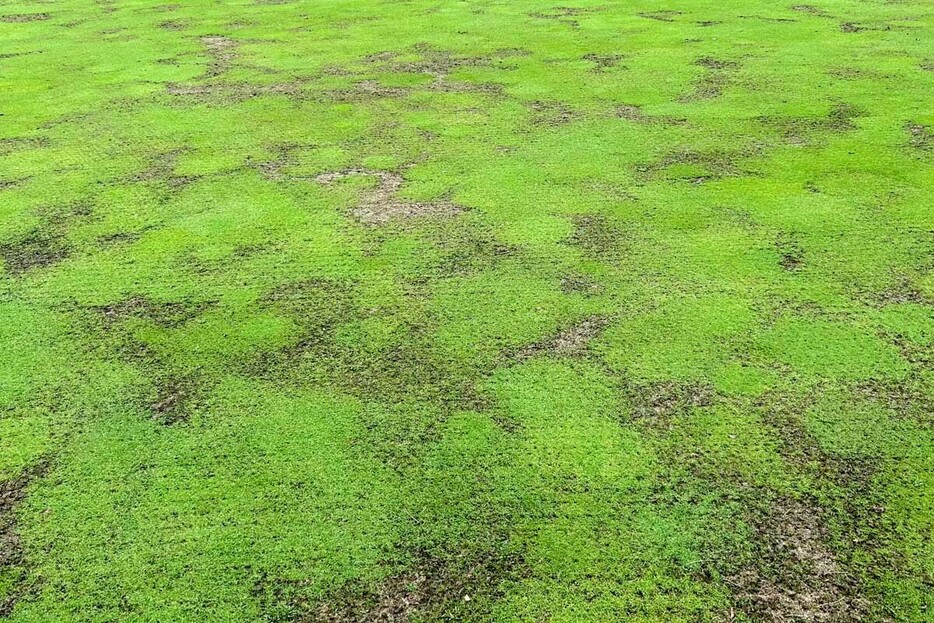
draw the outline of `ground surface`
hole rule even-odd
[[[529,0],[156,2],[104,0],[3,1],[0,11],[0,618],[16,621],[400,622],[435,621],[905,621],[934,621],[934,174],[934,6],[927,0],[604,1],[557,5]]]

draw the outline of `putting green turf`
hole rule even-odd
[[[926,0],[672,1],[398,0],[242,1],[0,0],[0,619],[12,621],[385,622],[454,621],[538,622],[933,621],[934,610],[934,6]]]

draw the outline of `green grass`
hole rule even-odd
[[[848,621],[923,623],[934,618],[934,218],[929,197],[934,178],[934,9],[924,0],[820,0],[810,5],[749,0],[549,4],[530,0],[88,2],[0,0],[0,619],[16,622],[115,621],[321,622],[534,621],[721,622]]]

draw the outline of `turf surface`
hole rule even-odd
[[[926,0],[817,0],[807,6],[766,0],[579,2],[558,6],[530,0],[244,1],[1,0],[0,22],[0,618],[12,621],[426,622],[934,621],[934,108],[934,7]]]

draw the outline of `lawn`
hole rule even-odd
[[[0,0],[0,619],[11,622],[402,623],[450,622],[811,623],[934,621],[934,9],[930,0],[603,0],[266,0]]]

